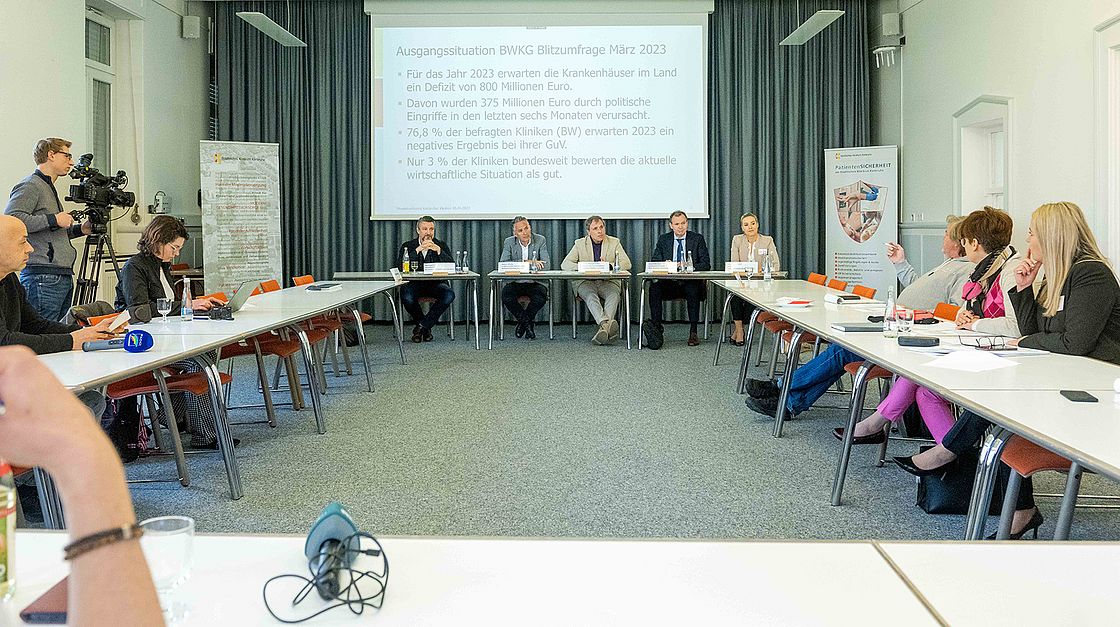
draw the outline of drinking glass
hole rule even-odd
[[[192,547],[195,528],[195,522],[192,518],[184,516],[164,516],[145,520],[139,524],[145,531],[139,540],[158,594],[165,619],[169,622],[175,622],[185,617],[187,612],[185,603],[174,601],[172,595],[176,588],[189,578],[192,564]]]
[[[899,334],[911,332],[914,314],[914,310],[898,307],[896,310],[896,322]]]
[[[161,298],[156,300],[156,308],[161,317],[160,322],[166,322],[167,320],[166,316],[169,314],[172,308],[172,303],[171,299],[165,298]]]

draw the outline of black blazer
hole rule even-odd
[[[116,289],[115,307],[117,311],[129,310],[132,321],[148,322],[157,314],[155,301],[165,297],[163,286],[160,280],[160,273],[164,274],[168,284],[175,292],[175,281],[172,277],[169,264],[148,253],[139,253],[130,258],[121,269],[120,281]],[[172,293],[172,312],[178,312],[181,307],[181,301]]]
[[[403,257],[406,250],[410,259],[410,264],[416,264],[415,268],[422,269],[425,262],[434,262],[453,263],[454,259],[448,245],[443,241],[437,238],[433,238],[433,242],[440,247],[441,251],[438,255],[432,251],[425,251],[423,256],[417,254],[416,250],[420,245],[419,238],[414,238],[401,245],[396,254],[395,263],[397,268],[403,271]]]
[[[691,231],[686,231],[685,244],[686,252],[691,252],[695,271],[711,271],[711,265],[709,253],[705,239],[701,234]],[[671,231],[660,236],[654,249],[651,261],[673,261],[675,257],[675,235]]]
[[[1073,264],[1062,290],[1064,298],[1063,308],[1050,318],[1043,316],[1044,308],[1037,300],[1033,289],[1011,290],[1010,295],[1020,330],[1025,336],[1020,341],[1021,346],[1046,350],[1055,353],[1086,356],[1120,365],[1120,287],[1115,276],[1107,265],[1098,261],[1081,261]]]

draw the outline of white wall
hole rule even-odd
[[[927,219],[957,210],[954,199],[952,115],[980,95],[1011,97],[1012,146],[1009,153],[1011,204],[1007,209],[1016,221],[1015,243],[1022,245],[1030,213],[1042,202],[1071,199],[1082,207],[1094,225],[1103,226],[1106,217],[1094,212],[1094,28],[1120,13],[1120,0],[1079,0],[1061,3],[1050,0],[899,0],[906,43],[901,55],[901,69],[875,70],[880,76],[874,80],[875,136],[882,141],[901,137],[903,213],[925,212]],[[880,10],[894,10],[893,2],[880,1]],[[889,113],[901,98],[901,115]],[[1104,228],[1095,229],[1103,240]]]

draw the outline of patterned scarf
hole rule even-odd
[[[999,303],[991,303],[997,307],[985,306],[990,289],[995,282],[998,291],[998,279],[1001,271],[1009,258],[1017,254],[1013,246],[1008,246],[998,253],[991,253],[978,263],[962,289],[962,297],[965,301],[965,307],[974,314],[982,318],[997,317],[1002,316],[1002,292],[995,296]],[[996,307],[1001,311],[995,311]]]

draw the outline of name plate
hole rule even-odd
[[[725,262],[725,272],[737,272],[755,274],[759,272],[759,265],[757,261],[742,261],[738,262]]]
[[[452,262],[430,262],[424,264],[423,273],[428,275],[443,274],[451,274],[455,273],[455,264]]]
[[[580,261],[577,266],[577,272],[582,273],[610,273],[611,271],[610,262],[604,261]]]
[[[526,261],[507,261],[507,262],[498,262],[498,272],[508,274],[515,274],[530,273],[530,262]]]
[[[391,268],[389,271],[395,284],[399,285],[404,283],[404,278],[401,272],[398,268]]]
[[[663,274],[673,274],[677,273],[677,263],[673,261],[664,261],[654,262],[650,261],[646,262],[645,269],[646,273]]]

